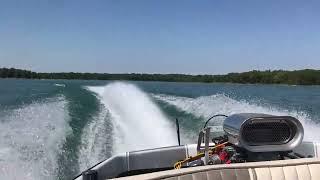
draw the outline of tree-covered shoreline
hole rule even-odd
[[[121,80],[144,81],[155,81],[178,82],[199,82],[212,83],[216,82],[227,83],[255,84],[284,84],[307,85],[320,85],[320,70],[309,69],[289,71],[281,70],[269,71],[271,70],[263,71],[259,71],[255,70],[246,72],[238,73],[230,73],[223,75],[197,75],[175,74],[143,74],[135,73],[121,74],[99,73],[76,73],[72,72],[52,73],[42,73],[34,72],[27,70],[18,69],[12,68],[0,68],[0,78],[12,78],[35,79],[70,79],[93,80]]]

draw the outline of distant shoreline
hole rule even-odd
[[[0,68],[0,78],[8,78],[31,79],[58,79],[81,80],[119,80],[142,81],[151,81],[174,82],[189,82],[212,83],[227,83],[250,84],[275,84],[298,85],[320,85],[320,70],[308,69],[289,71],[281,70],[269,71],[271,70],[263,71],[259,71],[255,70],[246,72],[238,73],[230,73],[223,75],[197,75],[175,74],[141,74],[137,73],[125,74],[94,73],[76,73],[72,72],[52,73],[42,73],[34,72],[27,70],[18,69],[12,68]]]

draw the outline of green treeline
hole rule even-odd
[[[13,68],[0,68],[0,78],[15,78],[38,79],[72,79],[95,80],[122,80],[145,81],[159,81],[182,82],[204,82],[208,83],[215,82],[246,83],[278,84],[286,84],[309,85],[320,85],[320,70],[314,70],[310,69],[290,71],[279,70],[273,71],[268,70],[266,71],[252,71],[240,73],[231,73],[224,75],[196,75],[174,74],[139,74],[135,73],[129,74],[119,74],[97,73],[76,73],[72,72],[64,73],[39,73],[26,70],[17,69]]]

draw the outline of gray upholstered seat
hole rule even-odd
[[[203,166],[190,168],[186,168],[178,170],[172,170],[159,172],[127,177],[121,178],[116,178],[119,180],[147,179],[148,180],[158,179],[173,180],[320,180],[320,159],[316,158],[309,158],[307,159],[300,159],[262,162],[247,163],[224,165],[219,165]]]

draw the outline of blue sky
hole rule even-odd
[[[85,72],[103,72],[118,73],[135,72],[158,73],[217,74],[232,72],[238,72],[256,69],[262,70],[269,69],[291,69],[313,68],[320,69],[320,1],[270,0],[254,0],[250,1],[242,0],[196,0],[192,1],[186,0],[140,0],[86,0],[0,0],[0,66],[23,68],[43,72],[60,72],[64,71]]]

